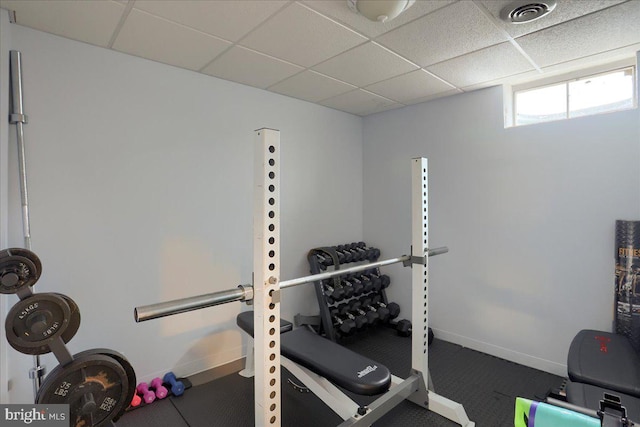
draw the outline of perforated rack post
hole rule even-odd
[[[280,179],[279,156],[280,146],[280,132],[272,129],[256,129],[254,208],[254,263],[253,268],[254,320],[255,376],[254,385],[255,393],[255,427],[281,426],[280,336],[279,332],[280,318],[280,292],[279,288],[280,274],[280,213],[279,209]]]

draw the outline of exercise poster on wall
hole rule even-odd
[[[616,220],[616,256],[615,279],[615,328],[617,333],[627,336],[636,350],[640,352],[640,221],[634,221]]]

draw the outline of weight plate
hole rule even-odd
[[[129,382],[125,370],[116,359],[100,354],[86,355],[81,356],[76,355],[71,363],[65,366],[59,365],[46,377],[36,396],[36,404],[68,404],[70,411],[70,426],[77,427],[104,426],[108,424],[129,403],[125,400],[128,395]]]
[[[62,335],[68,329],[71,315],[71,309],[63,297],[50,293],[44,293],[33,295],[19,302],[11,308],[7,316],[5,327],[7,339],[11,346],[18,351],[25,354],[39,355],[50,352],[49,344]]]
[[[112,358],[119,362],[125,371],[128,381],[128,392],[125,398],[126,405],[121,410],[113,419],[114,422],[118,420],[124,413],[131,402],[136,391],[136,376],[133,367],[126,358],[125,356],[113,350],[101,348],[87,350],[79,353],[75,357],[80,357],[98,354],[104,355]]]
[[[17,293],[19,289],[26,286],[33,286],[39,278],[42,270],[41,260],[32,252],[26,249],[20,248],[11,248],[0,251],[0,293],[7,294]]]
[[[75,301],[68,296],[60,293],[54,293],[54,294],[63,298],[68,304],[70,309],[70,313],[69,324],[66,330],[61,335],[64,342],[67,343],[74,337],[78,330],[80,325],[81,319],[79,308]]]

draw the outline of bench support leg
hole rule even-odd
[[[245,368],[239,372],[239,376],[240,375],[246,378],[250,378],[254,377],[255,373],[255,352],[253,340],[250,336],[248,339],[248,344],[247,355],[245,359]]]

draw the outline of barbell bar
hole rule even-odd
[[[236,289],[232,289],[196,296],[143,306],[135,307],[134,316],[136,322],[141,322],[223,304],[236,301],[249,301],[253,299],[253,287],[249,285],[239,285]],[[335,270],[279,282],[279,288],[282,289],[316,281],[328,279],[333,277],[399,263],[407,263],[413,259],[409,254],[400,257],[359,265],[339,270]],[[429,257],[446,253],[448,252],[448,246],[426,250]]]

